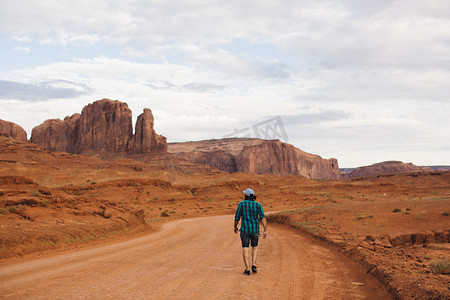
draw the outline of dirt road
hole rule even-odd
[[[390,299],[385,291],[369,276],[340,254],[323,246],[320,242],[276,226],[269,227],[269,238],[260,242],[258,261],[259,273],[248,277],[241,275],[244,269],[241,255],[240,238],[232,232],[233,216],[221,216],[177,221],[166,224],[159,232],[131,240],[90,249],[15,263],[0,264],[0,299],[233,299],[237,298],[250,299]]]

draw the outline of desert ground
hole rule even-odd
[[[384,175],[335,181],[306,179],[300,176],[281,176],[228,173],[174,161],[166,157],[155,157],[144,162],[126,158],[107,159],[48,151],[40,146],[0,136],[0,296],[5,299],[82,298],[160,299],[165,298],[193,299],[236,298],[349,299],[446,299],[450,298],[449,252],[450,206],[450,172],[437,172]],[[249,187],[256,191],[258,200],[269,213],[269,237],[261,242],[258,262],[260,273],[248,277],[242,277],[243,267],[239,239],[232,231],[233,213],[243,196],[242,191]]]
[[[8,265],[0,267],[0,290],[6,299],[78,299],[102,297],[112,299],[272,299],[281,297],[295,299],[384,299],[390,297],[377,281],[358,268],[349,260],[315,240],[277,226],[271,228],[270,237],[261,242],[259,274],[244,278],[238,238],[230,229],[230,222],[233,216],[221,216],[181,220],[167,223],[156,233],[115,244]]]

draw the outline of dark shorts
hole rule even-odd
[[[251,240],[251,246],[253,247],[257,247],[258,245],[259,234],[252,234],[241,232],[240,235],[242,243],[242,247],[244,248],[248,248]]]

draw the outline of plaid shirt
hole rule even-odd
[[[239,203],[235,216],[235,220],[237,221],[241,220],[241,227],[240,231],[245,233],[254,234],[259,234],[260,230],[259,222],[259,218],[266,218],[261,204],[253,200],[244,200]]]

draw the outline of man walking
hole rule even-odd
[[[235,216],[234,231],[237,235],[239,221],[241,221],[240,236],[242,244],[243,256],[244,263],[246,268],[243,274],[246,275],[250,275],[249,247],[250,243],[252,247],[252,262],[251,269],[253,273],[257,273],[256,261],[257,253],[258,241],[260,233],[260,228],[259,223],[260,219],[264,229],[263,236],[264,240],[267,236],[267,221],[261,204],[255,201],[256,197],[254,191],[249,188],[244,191],[245,196],[244,200],[239,203]]]

